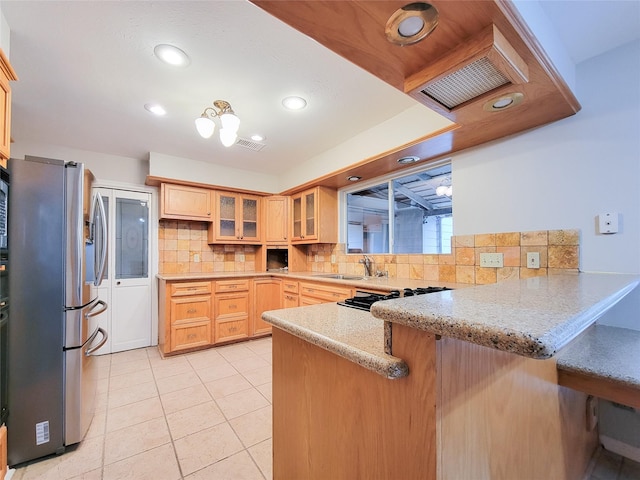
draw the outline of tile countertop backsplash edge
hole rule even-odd
[[[532,358],[543,359],[551,357],[594,322],[621,299],[639,285],[640,279],[638,275],[581,273],[577,275],[559,275],[529,279],[512,280],[494,284],[382,302],[373,305],[371,312],[377,318],[488,347]]]

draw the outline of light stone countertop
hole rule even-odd
[[[338,305],[333,303],[315,305],[270,311],[263,313],[262,318],[277,327],[291,334],[349,360],[390,379],[400,378],[408,375],[408,366],[404,361],[385,353],[384,321],[375,318],[368,312]]]
[[[580,273],[512,280],[499,283],[375,303],[371,312],[375,317],[415,328],[536,359],[550,358],[593,323],[610,308],[638,285],[640,277],[636,275]]]
[[[559,353],[557,357],[557,365],[558,369],[606,380],[615,384],[640,389],[640,331],[617,327],[602,325],[593,325],[583,333],[573,342]]]
[[[270,272],[213,272],[191,273],[158,274],[157,278],[167,281],[223,280],[233,278],[249,278],[272,277],[286,279],[293,279],[301,281],[314,281],[357,288],[363,290],[371,289],[381,291],[390,291],[396,289],[425,287],[430,286],[446,286],[452,288],[467,288],[473,286],[469,284],[459,284],[448,282],[441,282],[400,278],[376,277],[363,277],[359,279],[337,279],[325,277],[330,273],[310,272],[290,272],[272,271]]]

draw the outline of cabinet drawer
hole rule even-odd
[[[190,282],[170,283],[170,296],[197,295],[211,294],[211,281],[203,281],[201,282]]]
[[[283,291],[296,294],[299,293],[299,283],[297,282],[287,281],[283,281]]]
[[[216,318],[219,318],[229,316],[248,315],[249,309],[248,293],[240,293],[238,294],[227,294],[216,296]]]
[[[283,299],[283,308],[291,308],[299,306],[299,297],[297,294],[285,293]]]
[[[211,296],[202,296],[198,297],[171,298],[171,311],[170,316],[172,325],[187,322],[192,322],[198,320],[211,320]]]
[[[216,293],[223,292],[248,291],[249,287],[249,279],[245,280],[231,280],[219,281],[215,282],[216,284]]]
[[[245,338],[248,336],[248,318],[241,319],[230,321],[216,321],[215,329],[216,329],[215,335],[216,343],[223,341]]]
[[[303,297],[312,297],[330,302],[343,300],[351,296],[351,289],[324,285],[304,283],[300,283],[300,292]]]
[[[171,346],[172,351],[194,348],[211,344],[211,320],[196,322],[182,325],[172,326],[171,331]]]

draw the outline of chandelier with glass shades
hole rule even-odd
[[[204,138],[210,138],[213,134],[216,126],[213,119],[217,117],[220,119],[221,126],[219,135],[221,143],[227,148],[235,144],[240,123],[240,119],[235,114],[231,106],[227,101],[221,100],[215,100],[212,107],[207,107],[200,116],[195,121],[197,132]]]

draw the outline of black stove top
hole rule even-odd
[[[362,291],[357,291],[355,296],[344,300],[343,302],[337,302],[339,305],[369,311],[372,304],[378,301],[382,301],[396,298],[413,296],[443,291],[452,289],[447,287],[421,287],[415,289],[405,288],[402,291],[398,290],[394,290],[385,295],[381,294]]]

